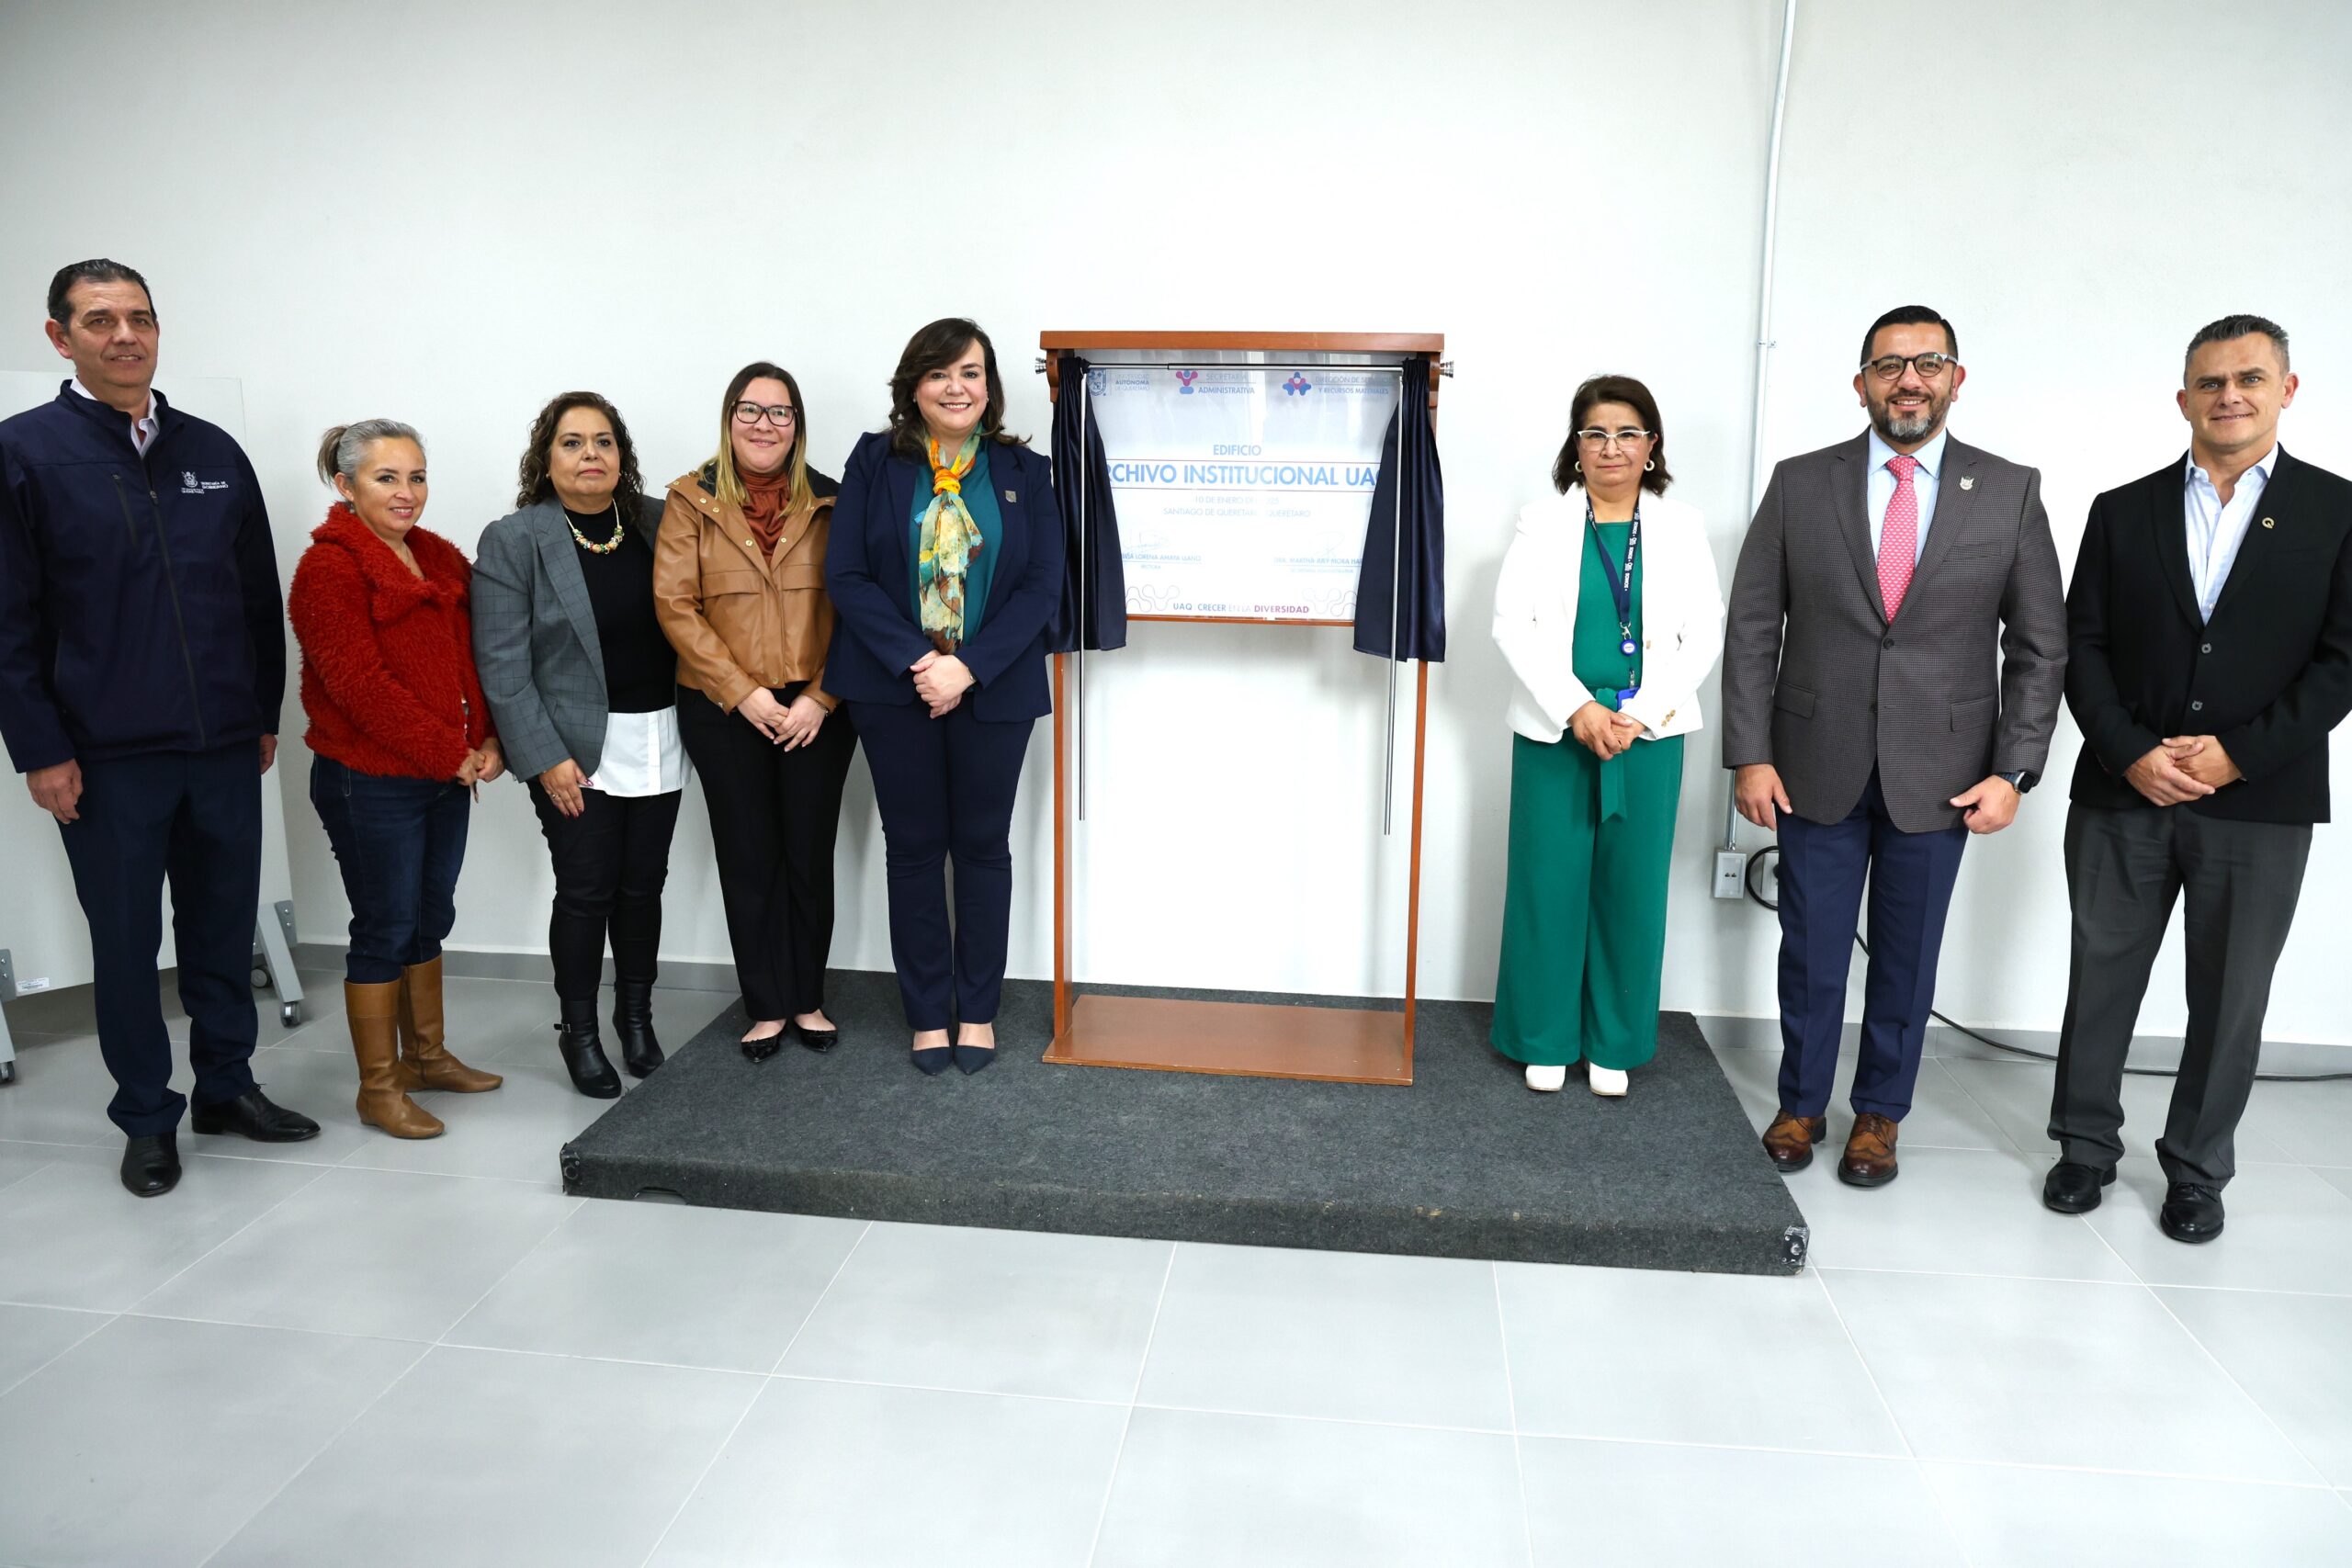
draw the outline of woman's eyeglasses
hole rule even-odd
[[[749,426],[757,424],[763,416],[778,429],[792,429],[797,422],[797,412],[789,405],[763,405],[747,400],[735,403],[732,410],[734,422]]]
[[[1584,446],[1601,451],[1613,445],[1622,450],[1629,450],[1638,442],[1651,438],[1655,433],[1634,427],[1610,432],[1596,427],[1576,431],[1576,437]]]

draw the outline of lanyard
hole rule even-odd
[[[1640,546],[1641,522],[1637,502],[1631,523],[1622,566],[1612,560],[1602,541],[1589,493],[1587,513],[1589,535],[1608,575],[1608,582],[1621,631],[1621,653],[1631,660],[1639,651],[1632,632],[1632,585]]]

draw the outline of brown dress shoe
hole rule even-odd
[[[502,1086],[503,1077],[468,1066],[447,1050],[442,982],[443,960],[437,955],[426,964],[405,967],[400,986],[399,1030],[401,1053],[396,1077],[403,1092],[419,1089],[470,1093],[489,1091]]]
[[[1857,1117],[1838,1168],[1839,1179],[1850,1186],[1875,1187],[1892,1181],[1898,1173],[1895,1149],[1899,1124],[1885,1116],[1865,1112]]]
[[[1805,1168],[1813,1160],[1814,1145],[1826,1137],[1826,1117],[1800,1118],[1781,1109],[1762,1136],[1762,1145],[1778,1170],[1787,1175]]]

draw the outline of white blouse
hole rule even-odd
[[[673,792],[684,787],[689,769],[680,736],[675,705],[650,712],[608,714],[603,753],[595,773],[583,779],[583,786],[617,797],[641,797]]]

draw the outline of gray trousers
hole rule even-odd
[[[2181,808],[2106,809],[2073,805],[2064,829],[2064,859],[2073,917],[2070,976],[2049,1133],[2067,1160],[2107,1170],[2122,1156],[2120,1086],[2127,1055],[2152,965],[2177,900],[2185,902],[2187,1033],[2165,1129],[2155,1146],[2167,1180],[2222,1187],[2234,1172],[2233,1133],[2252,1091],[2275,966],[2290,929],[2310,849],[2312,826],[2222,820]]]

